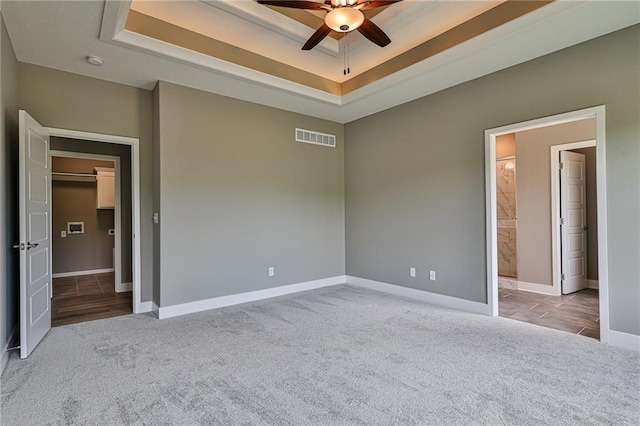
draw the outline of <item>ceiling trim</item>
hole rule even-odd
[[[131,51],[137,51],[170,61],[167,68],[156,71],[134,68],[137,74],[132,77],[129,65],[112,73],[107,79],[146,88],[152,87],[159,79],[205,91],[322,118],[341,123],[347,123],[448,88],[633,25],[640,23],[640,2],[610,2],[583,0],[579,1],[556,1],[390,75],[342,97],[249,69],[125,30],[110,37],[104,26],[117,19],[103,16],[102,41]],[[118,15],[119,2],[107,1],[103,13]],[[91,76],[83,67],[67,67],[68,71]],[[25,59],[29,62],[38,63],[35,59]],[[17,50],[18,57],[24,54]],[[17,31],[10,26],[8,30]]]
[[[324,19],[323,19],[317,15],[310,13],[305,10],[264,5],[272,10],[298,22],[316,31],[324,22]],[[344,33],[332,32],[328,36],[336,40],[340,40],[344,35]]]
[[[454,47],[471,39],[555,1],[555,0],[521,1],[509,0],[421,44],[391,59],[344,82],[341,87],[342,96],[355,91],[392,74]]]
[[[252,1],[214,0],[199,0],[210,6],[231,14],[260,26],[296,41],[302,44],[315,32],[320,24],[324,21],[317,16],[304,10],[297,9],[268,7]],[[339,38],[335,38],[327,37],[323,41],[314,48],[334,58],[339,55]],[[303,21],[296,12],[300,12],[317,22],[315,25]]]
[[[522,1],[511,0],[500,4],[477,16],[377,66],[341,83],[221,41],[141,12],[134,9],[130,10],[126,19],[125,30],[215,58],[279,78],[338,96],[343,96],[384,78],[403,69],[469,40],[548,4],[554,0]],[[250,7],[261,6],[251,2],[239,2],[235,5],[231,5],[226,2],[216,2],[215,7],[231,8],[237,12],[243,10],[243,14],[252,13]],[[122,9],[118,12],[122,19]],[[304,12],[313,18],[314,15]]]
[[[125,25],[125,30],[216,58],[223,61],[231,63],[263,73],[287,80],[338,96],[342,95],[340,83],[328,79],[269,58],[203,35],[147,15],[134,10],[130,10]]]

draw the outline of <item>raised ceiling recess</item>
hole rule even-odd
[[[18,60],[74,73],[149,89],[162,80],[232,97],[340,122],[347,122],[579,43],[640,22],[640,2],[581,0],[572,1],[432,0],[405,0],[363,12],[365,17],[384,31],[392,42],[382,48],[354,30],[344,33],[332,31],[309,51],[300,49],[325,22],[326,10],[306,10],[263,5],[251,0],[202,0],[180,1],[122,0],[69,2],[52,0],[43,2],[23,1],[2,1],[2,13]],[[86,55],[104,57],[104,66],[98,67],[88,65]],[[345,57],[349,59],[351,74],[343,74]]]

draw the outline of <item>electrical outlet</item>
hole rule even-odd
[[[434,270],[430,270],[429,273],[429,279],[432,281],[436,281],[436,272]]]
[[[66,238],[67,236],[67,232],[65,231],[61,231],[61,238]]]
[[[269,277],[273,277],[275,274],[275,268],[273,267],[269,267],[268,270],[268,275]]]
[[[415,267],[410,267],[409,269],[410,277],[411,277],[415,278],[416,276],[416,271]]]

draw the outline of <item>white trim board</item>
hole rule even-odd
[[[114,272],[114,268],[106,268],[104,269],[99,269],[89,270],[77,271],[57,273],[52,274],[52,278],[60,278],[77,276],[97,274],[105,273]]]
[[[115,292],[119,293],[121,292],[125,292],[132,291],[133,289],[133,283],[131,282],[121,282],[116,285],[115,288]]]
[[[8,362],[9,357],[9,353],[8,349],[16,336],[18,330],[19,324],[17,324],[13,329],[9,335],[7,342],[1,350],[0,357],[0,377]]]
[[[147,301],[145,302],[141,302],[140,307],[140,311],[136,313],[140,314],[143,313],[153,312],[153,307],[155,304],[151,301]]]
[[[553,286],[537,283],[526,282],[520,281],[516,281],[517,289],[519,290],[536,293],[543,294],[558,296],[559,294]]]
[[[513,279],[508,279],[509,282],[515,284],[517,290],[550,295],[559,296],[561,293],[556,293],[556,289],[554,286],[550,285],[520,281]],[[598,280],[588,280],[588,288],[598,289]]]
[[[229,306],[261,300],[325,287],[343,284],[345,283],[345,276],[337,276],[328,278],[304,282],[261,290],[219,297],[163,307],[158,307],[158,318],[163,319]]]
[[[422,301],[429,303],[467,312],[491,316],[491,311],[488,304],[477,302],[467,300],[425,291],[377,281],[351,276],[346,276],[346,282],[349,284],[409,298]]]
[[[485,166],[486,210],[487,286],[488,303],[493,316],[498,316],[498,287],[497,242],[496,171],[496,137],[501,135],[587,119],[595,117],[596,123],[597,198],[598,222],[598,255],[600,327],[600,340],[604,343],[616,344],[610,341],[608,282],[607,195],[606,188],[606,145],[605,122],[606,110],[605,105],[584,109],[485,130]]]
[[[133,275],[133,313],[142,313],[141,298],[141,203],[140,176],[140,154],[139,139],[137,138],[63,129],[49,127],[45,129],[50,136],[90,141],[95,142],[103,142],[123,145],[127,145],[131,147],[131,168],[132,190],[132,233],[133,257],[132,261]]]
[[[609,330],[609,340],[607,343],[613,346],[634,350],[640,353],[640,336],[632,334],[617,331],[613,330]]]

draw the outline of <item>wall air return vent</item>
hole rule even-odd
[[[320,145],[330,147],[336,147],[336,136],[308,130],[295,128],[296,141],[299,142]]]

